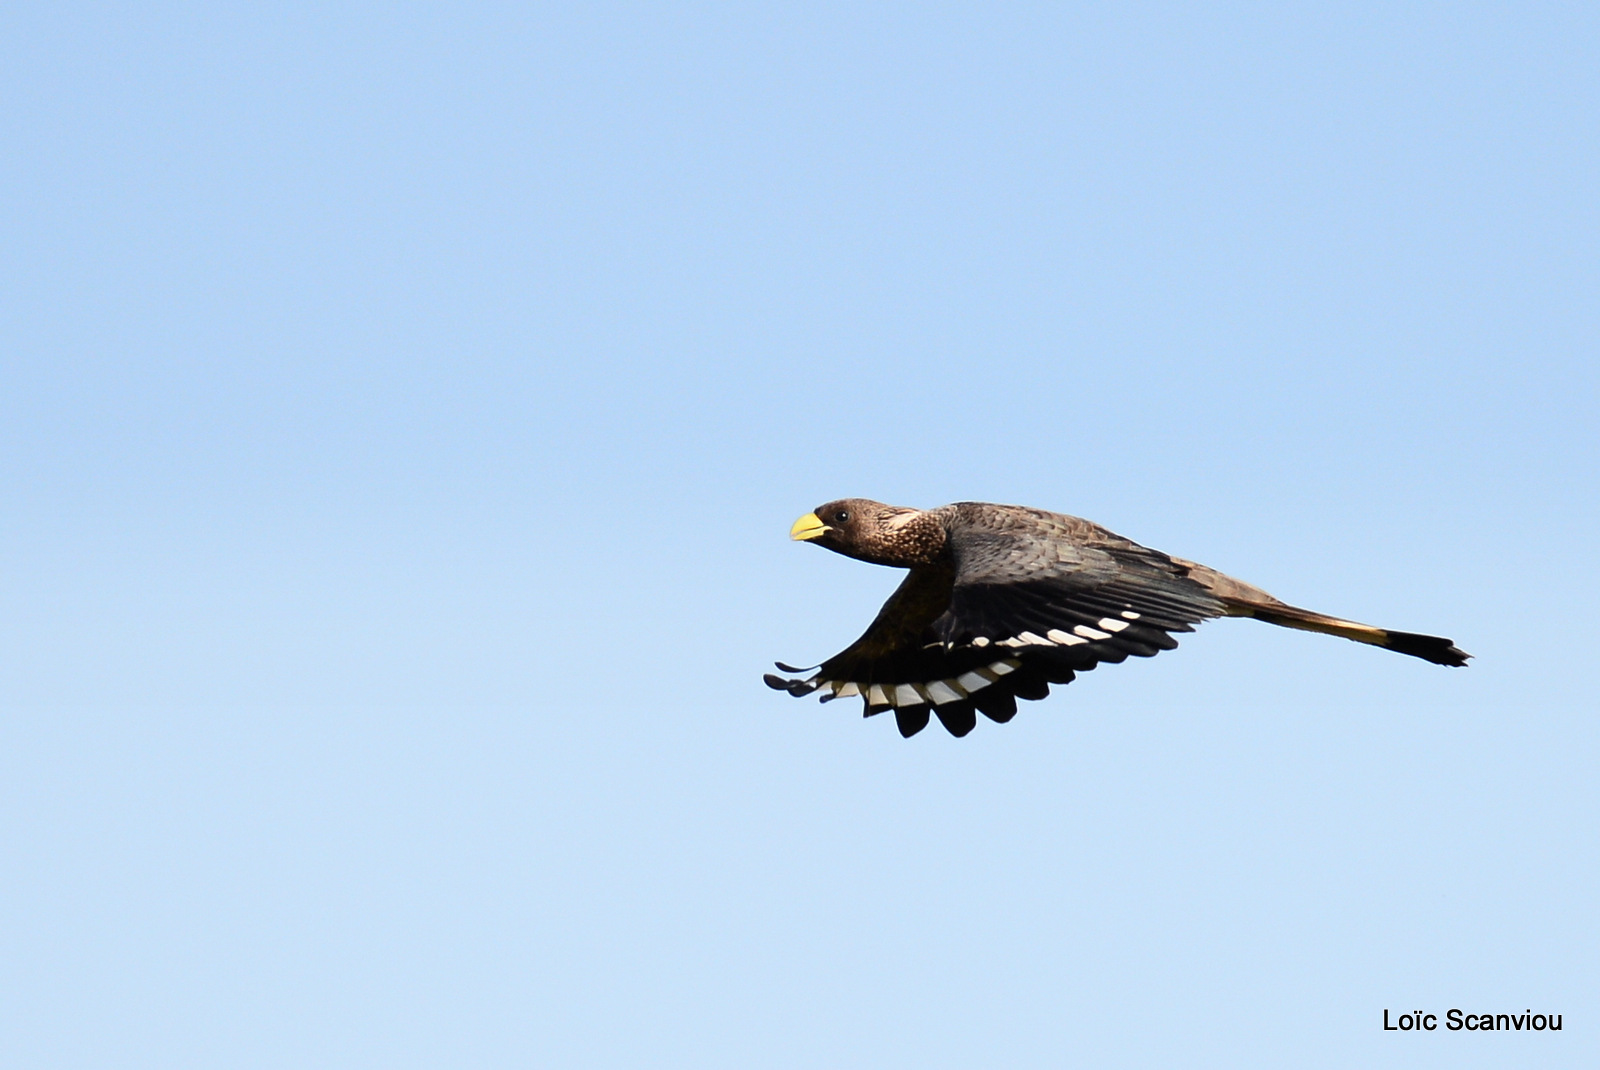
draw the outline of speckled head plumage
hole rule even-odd
[[[935,564],[945,555],[946,533],[936,517],[921,510],[892,506],[867,499],[849,498],[829,502],[797,520],[790,530],[794,540],[813,542],[843,555],[868,562],[899,567],[914,567]]]

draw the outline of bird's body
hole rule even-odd
[[[1192,631],[1195,624],[1218,616],[1246,616],[1293,628],[1328,633],[1455,667],[1470,657],[1446,639],[1382,629],[1289,606],[1260,589],[1206,567],[1152,550],[1080,518],[1025,507],[963,502],[926,511],[890,506],[860,498],[831,502],[796,521],[790,536],[862,560],[911,570],[862,637],[805,678],[764,677],[770,686],[798,696],[822,690],[822,700],[860,695],[868,716],[893,708],[902,735],[916,734],[935,715],[953,735],[963,736],[973,728],[977,711],[1003,723],[1015,715],[1017,699],[1042,699],[1051,683],[1064,684],[1096,664],[1155,654],[1178,645],[1169,633]],[[802,672],[780,663],[780,671]]]

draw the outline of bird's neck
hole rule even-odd
[[[882,521],[868,550],[868,559],[876,563],[898,567],[925,567],[941,563],[947,556],[947,536],[943,526],[935,517],[926,511],[910,510]]]

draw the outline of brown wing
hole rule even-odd
[[[1190,566],[1077,518],[1017,507],[962,505],[952,506],[946,521],[955,570],[950,606],[933,625],[942,641],[1019,649],[1053,647],[1078,659],[1119,662],[1129,655],[1148,656],[1177,645],[1168,633],[1191,631],[1194,624],[1225,612],[1222,601],[1189,575]]]

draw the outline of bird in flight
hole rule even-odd
[[[1015,716],[1017,699],[1037,700],[1099,663],[1120,663],[1129,656],[1149,657],[1178,645],[1171,632],[1190,632],[1197,623],[1220,616],[1249,617],[1281,626],[1334,635],[1449,666],[1463,666],[1470,656],[1445,638],[1383,629],[1287,605],[1263,590],[1198,564],[1149,549],[1082,518],[1026,507],[966,502],[925,510],[891,506],[865,499],[839,499],[796,520],[790,538],[820,545],[854,559],[911,570],[858,641],[810,671],[777,662],[779,671],[806,676],[764,676],[767,685],[798,697],[821,691],[821,701],[860,695],[867,717],[892,709],[901,735],[910,738],[936,717],[956,737],[972,731],[978,711],[1001,724]]]

